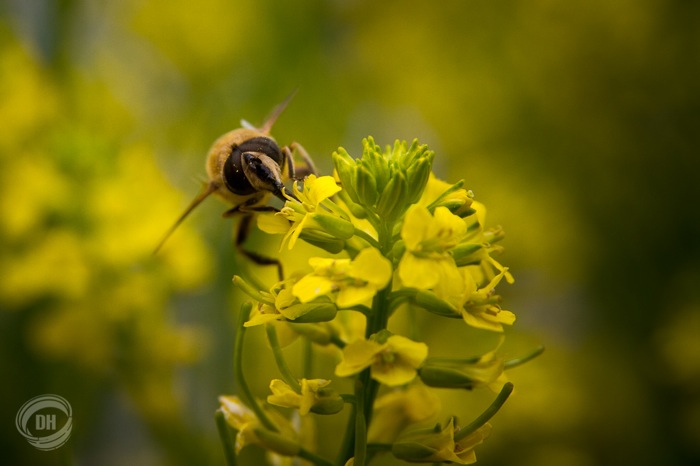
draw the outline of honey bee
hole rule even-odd
[[[243,127],[230,131],[217,139],[209,150],[206,161],[206,171],[209,179],[203,190],[198,194],[166,233],[155,249],[154,254],[160,250],[170,236],[192,211],[204,200],[213,193],[234,207],[223,213],[223,217],[241,216],[235,237],[236,248],[243,254],[258,264],[269,265],[277,265],[281,276],[281,267],[278,261],[247,250],[242,247],[248,235],[251,222],[256,212],[264,212],[277,211],[267,203],[272,195],[286,202],[285,196],[295,197],[283,184],[289,179],[298,180],[311,173],[316,173],[316,169],[309,155],[300,144],[293,142],[287,146],[280,147],[269,134],[272,126],[294,96],[294,91],[280,104],[276,106],[260,128],[255,128],[244,120],[241,122]],[[295,167],[293,155],[294,150],[303,158],[304,165],[299,169]]]

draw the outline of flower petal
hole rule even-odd
[[[401,232],[401,236],[408,250],[415,250],[419,247],[420,243],[427,238],[428,231],[428,227],[434,219],[426,207],[414,204],[406,212]]]
[[[391,278],[392,272],[391,262],[382,255],[380,251],[375,248],[370,247],[362,250],[352,262],[348,274],[349,276],[363,280],[371,284],[376,288],[381,289],[388,283]]]
[[[327,277],[313,274],[308,274],[300,279],[293,287],[293,294],[303,303],[309,302],[318,297],[330,294],[334,289],[335,285],[333,281]]]
[[[336,366],[335,374],[342,377],[350,376],[357,373],[370,366],[374,362],[375,356],[388,346],[385,344],[380,344],[370,340],[358,340],[347,345],[343,350],[343,360]]]
[[[341,288],[336,298],[336,305],[340,308],[347,308],[361,304],[366,304],[371,301],[377,291],[376,288],[369,286],[355,286],[347,285]]]

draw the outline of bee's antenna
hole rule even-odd
[[[285,109],[297,92],[298,88],[292,91],[286,98],[284,101],[277,105],[267,117],[265,121],[262,126],[258,129],[261,133],[268,134],[277,119]]]
[[[171,227],[165,234],[152,253],[155,256],[171,235],[184,220],[201,202],[218,189],[218,187],[215,183],[209,182],[203,191],[194,198],[190,204]]]

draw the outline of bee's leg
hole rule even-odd
[[[249,235],[252,224],[251,222],[255,216],[251,213],[242,214],[241,220],[237,224],[235,231],[235,246],[237,251],[258,265],[276,265],[279,279],[281,282],[284,278],[283,268],[281,263],[278,259],[265,256],[244,248],[244,244]]]
[[[250,234],[251,222],[256,212],[276,212],[279,210],[272,206],[262,205],[253,205],[261,200],[257,198],[253,198],[223,213],[223,217],[227,218],[235,216],[241,216],[241,220],[236,225],[234,232],[235,246],[237,251],[255,263],[261,265],[275,265],[278,270],[278,275],[280,282],[284,278],[282,265],[279,260],[262,255],[244,248],[244,244]]]
[[[313,161],[306,150],[298,142],[293,142],[288,146],[283,147],[282,150],[287,159],[289,177],[294,180],[300,180],[311,174],[317,175],[317,171]],[[293,160],[293,151],[297,151],[301,156],[304,162],[303,166],[299,168],[296,167]]]

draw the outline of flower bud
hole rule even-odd
[[[345,241],[341,240],[319,231],[307,230],[303,230],[299,237],[310,244],[326,251],[332,254],[339,254],[345,247]]]
[[[417,160],[425,155],[426,152],[431,153],[428,149],[427,145],[419,145],[418,139],[414,139],[409,147],[406,149],[406,142],[395,141],[394,150],[393,148],[394,154],[399,154],[400,162],[402,166],[407,167],[413,164]]]
[[[318,398],[311,407],[310,411],[316,414],[323,415],[329,415],[336,414],[344,409],[344,401],[341,396],[337,394],[334,390],[328,389],[320,389],[318,392]]]
[[[363,154],[361,160],[362,164],[372,173],[376,181],[377,188],[379,192],[383,191],[390,177],[390,170],[387,158],[385,156],[382,152],[380,147],[375,143],[372,137],[369,137],[363,141]]]
[[[333,320],[337,313],[337,308],[335,304],[327,302],[318,303],[310,302],[312,303],[307,303],[295,305],[300,307],[298,312],[303,313],[293,320],[296,323],[308,323],[327,322]]]
[[[367,212],[363,206],[354,202],[347,193],[346,190],[343,190],[338,193],[338,195],[348,208],[352,214],[354,216],[359,219],[363,219],[367,217]]]
[[[433,463],[433,458],[435,454],[436,456],[437,450],[433,447],[416,442],[401,442],[392,444],[392,454],[397,458],[409,462],[428,462]]]
[[[403,173],[399,172],[394,174],[387,184],[379,199],[376,210],[379,215],[389,220],[393,220],[399,217],[403,212],[407,206],[406,201],[406,195],[408,191],[408,186],[407,181]]]
[[[482,249],[484,245],[477,243],[461,243],[452,249],[451,252],[457,266],[461,267],[466,265],[470,265],[478,263],[482,260],[482,256],[476,253]]]
[[[336,172],[344,190],[354,202],[358,202],[358,198],[354,188],[354,184],[356,163],[354,159],[349,155],[345,149],[341,147],[331,155],[336,169]]]
[[[355,189],[362,205],[369,207],[374,206],[378,198],[377,185],[375,178],[368,168],[361,164],[358,164],[355,172]]]
[[[440,316],[446,317],[457,318],[461,317],[461,313],[453,306],[449,303],[441,299],[431,291],[427,290],[419,290],[413,299],[413,302],[417,305],[430,312]]]
[[[449,388],[453,389],[457,388],[472,389],[474,386],[474,380],[462,372],[455,368],[442,366],[435,364],[429,363],[418,369],[418,375],[426,386],[440,388]]]
[[[285,436],[262,427],[258,427],[253,430],[261,446],[282,456],[298,456],[302,446],[297,442]]]
[[[314,343],[324,346],[330,344],[333,334],[332,328],[326,325],[314,323],[307,323],[305,324],[293,322],[288,322],[289,327],[295,332],[305,337]]]
[[[411,204],[417,202],[420,198],[428,181],[432,168],[432,157],[426,157],[424,156],[419,159],[408,167],[406,171],[407,180],[409,189],[406,203]]]
[[[313,220],[326,232],[339,239],[344,240],[350,239],[354,235],[355,227],[351,222],[330,214],[320,213],[314,213],[312,216]]]

